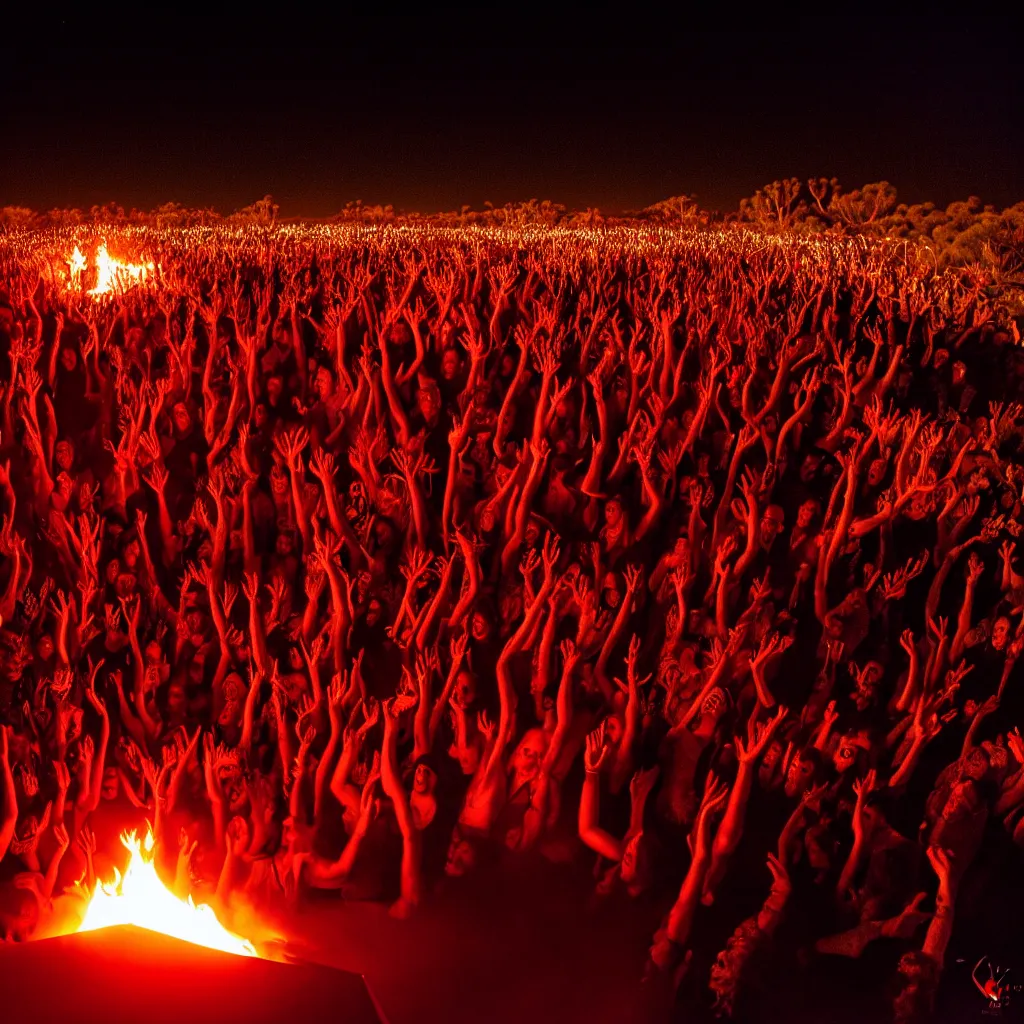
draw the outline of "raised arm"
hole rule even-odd
[[[399,714],[408,707],[405,698],[391,698],[382,705],[384,724],[384,737],[381,755],[381,779],[384,792],[392,802],[395,814],[403,840],[403,851],[400,882],[401,897],[392,908],[392,915],[399,917],[408,917],[419,904],[422,887],[421,868],[421,841],[413,819],[409,798],[400,779],[397,751],[397,723]]]
[[[584,758],[585,776],[578,816],[578,830],[581,841],[601,856],[616,862],[621,861],[625,851],[625,840],[620,840],[599,826],[600,781],[602,767],[608,755],[610,748],[604,744],[604,730],[602,726],[590,733],[587,738]]]
[[[700,900],[706,873],[710,863],[712,838],[711,833],[713,819],[726,802],[728,788],[711,775],[706,785],[704,795],[698,815],[694,838],[692,859],[676,900],[669,912],[664,929],[665,937],[677,948],[685,946],[688,941],[695,912]],[[652,948],[652,957],[659,967],[666,966],[657,962],[657,955]]]
[[[854,782],[854,789],[856,800],[852,820],[854,840],[836,887],[836,898],[841,902],[847,901],[851,894],[857,874],[861,866],[866,845],[868,841],[864,819],[864,810],[865,804],[876,783],[876,773],[871,769],[864,778]]]
[[[3,811],[0,817],[0,860],[2,860],[7,851],[14,834],[18,816],[17,798],[14,779],[9,760],[9,743],[10,727],[0,724],[0,780],[3,786]]]
[[[756,722],[756,716],[760,708],[755,705],[755,711],[747,721],[747,738],[746,743],[738,736],[734,738],[734,745],[739,763],[737,777],[732,787],[721,824],[716,834],[712,848],[712,858],[704,884],[702,902],[706,905],[712,904],[717,889],[726,873],[730,859],[738,847],[742,836],[746,809],[758,761],[788,712],[785,708],[779,708],[776,714],[763,723]]]

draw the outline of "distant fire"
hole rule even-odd
[[[91,296],[96,297],[112,293],[123,292],[147,279],[155,270],[155,263],[136,264],[124,262],[111,256],[105,244],[101,243],[97,248],[94,261],[95,283],[85,292]],[[88,269],[88,261],[77,245],[67,262],[71,287],[81,289],[84,284],[84,276]]]
[[[115,870],[114,882],[97,885],[78,931],[91,931],[117,925],[132,925],[165,934],[177,939],[223,952],[252,957],[258,956],[252,943],[230,932],[219,922],[213,909],[207,905],[195,905],[190,897],[185,901],[181,900],[163,884],[157,875],[152,857],[154,841],[150,831],[142,842],[134,832],[122,834],[121,841],[131,855],[123,876]]]

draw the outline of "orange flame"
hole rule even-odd
[[[85,292],[95,298],[117,291],[122,292],[144,281],[156,269],[153,262],[142,264],[127,263],[110,256],[105,243],[101,243],[97,249],[94,261],[96,284]],[[69,269],[69,280],[72,288],[81,288],[83,275],[88,267],[88,261],[77,245],[67,262]]]
[[[190,895],[186,901],[181,900],[162,883],[156,872],[152,857],[154,841],[151,830],[141,843],[134,831],[122,834],[121,841],[131,855],[123,876],[115,870],[114,882],[97,884],[78,932],[89,931],[117,925],[132,925],[165,934],[180,940],[231,954],[254,957],[258,955],[252,943],[230,932],[219,922],[213,909],[207,905],[195,905]]]

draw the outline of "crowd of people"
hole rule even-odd
[[[21,941],[58,926],[124,858],[120,831],[151,822],[157,863],[173,890],[212,904],[228,925],[316,889],[386,903],[403,918],[471,873],[545,855],[591,869],[601,898],[655,902],[665,911],[650,944],[645,981],[728,1016],[765,997],[764,978],[881,950],[895,1019],[925,1017],[934,998],[962,889],[1000,881],[979,869],[992,848],[1024,842],[1024,742],[1019,731],[1024,590],[1015,548],[1023,521],[1024,349],[984,281],[968,272],[937,274],[901,246],[655,232],[351,232],[221,229],[108,236],[109,252],[155,263],[153,275],[92,296],[51,235],[0,239],[0,937]]]

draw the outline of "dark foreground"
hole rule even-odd
[[[362,975],[390,1024],[420,1024],[424,1022],[528,1024],[652,1024],[717,1020],[705,1005],[697,1005],[685,985],[675,998],[659,982],[643,983],[646,945],[658,919],[658,907],[627,904],[624,897],[596,900],[586,871],[536,862],[514,877],[505,872],[492,886],[482,879],[454,881],[412,921],[392,921],[383,905],[322,898],[308,900],[279,924],[300,957]],[[859,963],[840,958],[810,962],[791,975],[763,977],[761,995],[735,1019],[793,1024],[864,1024],[891,1020],[887,997],[893,985],[892,968],[883,955],[867,955]],[[1005,892],[999,902],[969,896],[983,889],[984,879],[977,873],[966,881],[961,933],[950,946],[946,974],[936,1001],[934,1020],[940,1024],[1024,1019],[1024,993],[1010,995],[1009,1004],[993,1014],[971,981],[972,969],[985,954],[1024,984],[1024,948],[1017,924],[1024,913],[1024,898],[1015,890]]]
[[[318,1021],[339,1020],[349,1024],[378,1024],[380,1018],[363,980],[355,974],[308,964],[284,964],[216,952],[128,925],[0,948],[0,988],[4,993],[4,1020],[23,1022],[38,1020],[73,1020],[80,1024],[108,1024],[113,1021],[134,1020],[148,1024],[234,1024],[274,1024],[287,1020]]]

